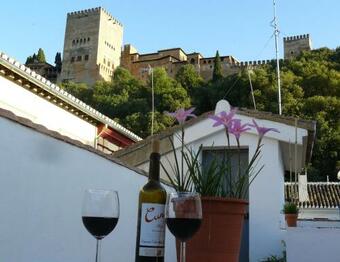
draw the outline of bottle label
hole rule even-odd
[[[164,249],[165,227],[165,220],[164,216],[165,206],[164,204],[146,203],[142,203],[141,218],[140,239],[139,256],[149,256],[160,257],[164,256]]]

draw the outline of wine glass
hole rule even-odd
[[[165,217],[167,226],[170,231],[180,242],[180,262],[185,262],[185,242],[191,238],[199,229],[201,224],[202,218],[202,212],[200,195],[198,193],[188,192],[178,192],[174,193],[170,193],[167,198]]]
[[[82,212],[82,220],[84,225],[88,232],[94,236],[97,240],[96,247],[96,262],[100,262],[100,252],[101,240],[110,233],[111,233],[117,224],[119,217],[119,199],[117,191],[100,189],[87,189],[84,194]]]

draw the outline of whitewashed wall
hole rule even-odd
[[[328,262],[336,262],[340,261],[340,251],[339,247],[340,237],[340,227],[304,227],[288,228],[286,237],[287,259],[288,262],[302,262],[306,261],[311,262],[319,262],[323,261]]]
[[[264,165],[263,170],[250,187],[249,196],[249,254],[251,262],[256,262],[272,255],[282,256],[283,247],[282,242],[284,234],[285,221],[281,211],[284,203],[284,167],[280,148],[279,141],[295,141],[295,128],[284,124],[266,120],[256,120],[260,126],[273,127],[278,129],[281,133],[269,132],[263,140],[262,157],[258,164],[258,168]],[[204,147],[219,146],[227,146],[227,141],[225,131],[223,127],[212,127],[214,122],[209,119],[205,119],[185,129],[185,143],[196,150],[202,143]],[[256,130],[252,130],[243,134],[240,141],[241,145],[249,148],[249,161],[256,150],[258,138]],[[307,136],[307,131],[299,128],[297,130],[297,143],[302,145],[302,136]],[[235,118],[240,118],[243,123],[252,123],[252,118],[240,115]],[[231,134],[231,146],[237,146],[236,141]],[[138,166],[143,169],[147,169],[147,163]],[[180,146],[180,141],[175,138],[177,148]],[[165,156],[162,159],[166,166]],[[179,156],[179,150],[177,152]]]
[[[0,118],[0,223],[0,261],[13,262],[75,262],[94,261],[95,249],[95,240],[85,229],[81,220],[81,207],[83,192],[85,188],[111,188],[119,191],[121,210],[118,224],[114,231],[102,241],[102,262],[109,261],[130,262],[134,261],[137,217],[137,205],[139,188],[146,182],[146,177],[91,152],[40,133],[4,118]],[[174,238],[167,232],[166,247],[166,262],[176,262],[175,255]]]
[[[15,114],[29,119],[34,122],[43,125],[49,129],[53,130],[89,145],[94,145],[97,130],[95,126],[68,112],[61,108],[16,84],[1,76],[0,77],[0,107],[11,111]]]

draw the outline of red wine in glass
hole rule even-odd
[[[89,233],[95,237],[97,241],[96,248],[96,256],[95,261],[100,262],[100,244],[102,239],[113,231],[116,226],[118,222],[119,216],[119,200],[117,191],[100,189],[87,189],[84,195],[82,211],[82,220],[85,227]]]
[[[180,262],[185,262],[185,242],[194,236],[194,235],[199,229],[201,224],[202,218],[202,211],[200,195],[194,192],[176,192],[174,193],[170,193],[167,198],[166,207],[165,217],[167,226],[170,231],[180,242]]]
[[[102,239],[103,238],[113,231],[118,222],[118,218],[112,217],[97,217],[83,216],[82,219],[84,225],[88,232],[98,239]]]
[[[182,242],[186,242],[188,240],[199,230],[201,223],[201,219],[191,218],[167,218],[166,221],[168,228],[173,235]]]

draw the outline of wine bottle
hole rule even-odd
[[[139,192],[139,198],[138,219],[137,230],[136,249],[135,262],[164,262],[164,250],[165,228],[165,220],[164,216],[166,197],[167,195],[165,190],[160,183],[159,179],[160,169],[160,164],[159,141],[152,141],[152,152],[150,156],[149,173],[149,177],[148,181]]]

